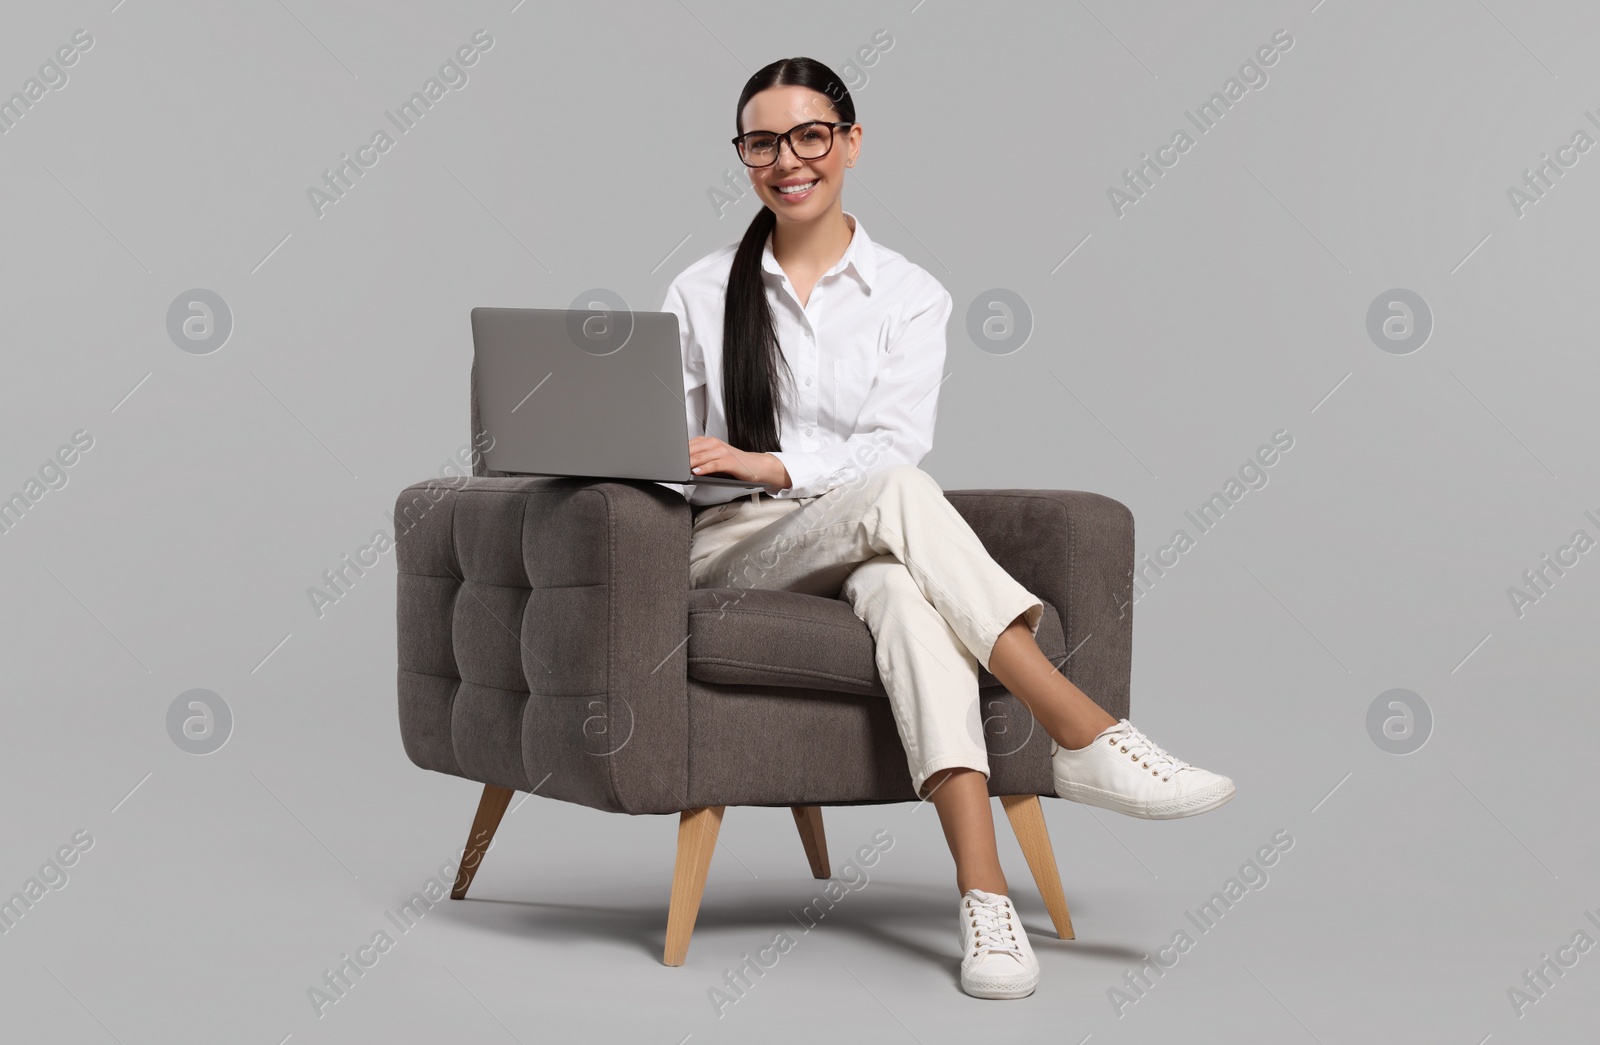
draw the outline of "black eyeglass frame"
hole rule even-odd
[[[781,155],[783,142],[787,141],[791,152],[798,158],[807,160],[823,158],[830,153],[837,135],[833,132],[840,128],[853,127],[854,123],[850,121],[833,122],[827,121],[806,121],[782,133],[763,130],[752,130],[739,135],[731,139],[743,164],[752,169],[762,169],[774,165]],[[830,129],[829,148],[822,153],[812,157],[800,157],[796,149],[791,135],[805,128],[824,125]],[[764,164],[752,164],[747,160],[741,143],[751,135],[774,135],[774,159]]]

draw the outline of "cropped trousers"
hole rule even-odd
[[[889,698],[916,793],[921,797],[927,777],[946,767],[966,767],[990,774],[979,704],[978,667],[988,670],[991,651],[1001,631],[1020,615],[1036,637],[1044,604],[997,564],[930,474],[911,464],[860,474],[850,483],[811,497],[779,498],[759,492],[700,510],[694,519],[690,558],[691,585],[696,588],[753,588],[783,590],[846,600],[874,636],[876,665]]]

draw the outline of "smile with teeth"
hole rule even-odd
[[[789,195],[799,195],[810,191],[817,183],[817,179],[801,184],[783,186],[777,186],[777,190],[780,194]]]

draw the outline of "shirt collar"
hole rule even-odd
[[[824,273],[823,278],[851,267],[869,294],[876,276],[876,267],[872,242],[859,218],[851,212],[843,211],[844,215],[855,225],[851,240],[839,261]],[[773,255],[770,233],[763,248],[762,265],[764,270],[781,278],[785,274]]]

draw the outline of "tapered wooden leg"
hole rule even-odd
[[[791,808],[814,878],[827,879],[831,874],[821,810],[820,806],[797,806]]]
[[[685,810],[680,813],[677,853],[672,887],[663,963],[668,966],[680,966],[684,963],[700,905],[725,806],[716,806]]]
[[[1060,939],[1074,939],[1074,933],[1056,862],[1050,842],[1038,794],[1000,796],[1000,798]]]
[[[484,853],[489,846],[515,790],[486,784],[465,848],[457,876],[450,895],[453,900],[464,898],[473,880]]]

